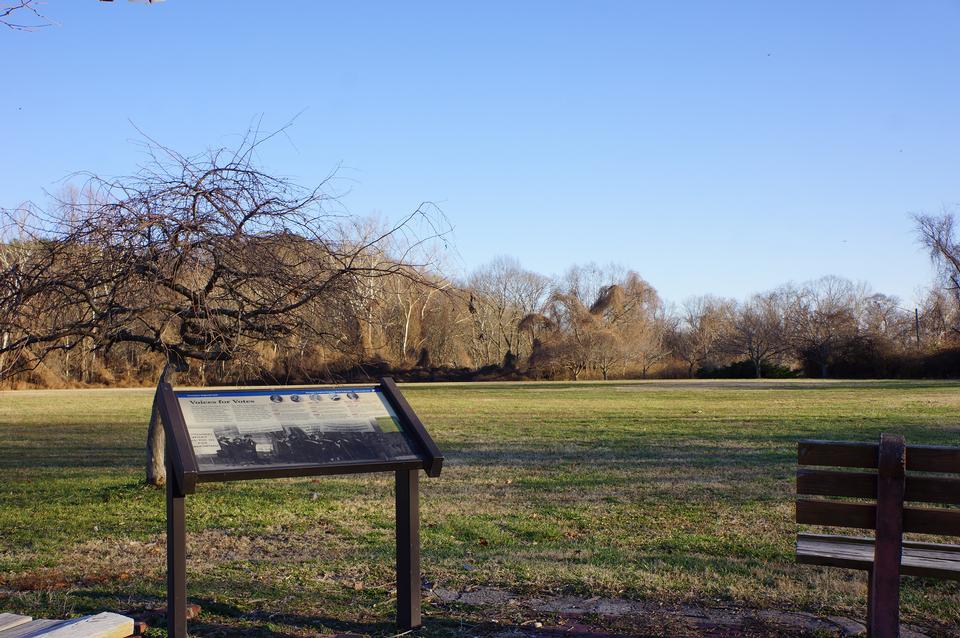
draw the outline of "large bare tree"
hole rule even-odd
[[[528,330],[520,330],[520,322],[528,314],[541,312],[549,294],[550,280],[542,275],[523,269],[517,259],[498,257],[490,263],[475,270],[466,283],[466,287],[473,296],[470,304],[473,333],[470,345],[476,365],[500,364],[529,356],[532,340]]]
[[[4,364],[0,376],[15,374],[36,365],[52,352],[75,349],[82,343],[105,352],[123,343],[160,353],[179,367],[185,362],[227,362],[257,371],[264,347],[305,338],[337,348],[345,339],[341,326],[327,317],[330,307],[346,305],[365,282],[387,277],[411,279],[429,286],[431,281],[421,276],[426,265],[417,261],[423,247],[446,232],[441,215],[426,203],[394,225],[369,233],[344,212],[329,192],[329,180],[308,188],[265,172],[254,161],[255,152],[266,139],[253,131],[237,146],[188,157],[150,141],[146,145],[150,160],[136,174],[111,180],[86,174],[88,198],[42,209],[5,211],[6,228],[17,232],[4,246],[0,275],[0,355]],[[148,438],[148,480],[156,484],[164,482],[162,429],[154,416]]]
[[[683,305],[680,316],[680,323],[671,336],[672,351],[676,357],[687,365],[687,374],[692,379],[697,369],[706,365],[715,364],[722,355],[724,340],[730,334],[736,305],[734,301],[707,295],[688,299]]]
[[[777,361],[789,348],[790,340],[785,306],[787,295],[781,290],[768,293],[755,295],[735,309],[725,341],[725,346],[730,354],[747,357],[753,365],[756,377],[761,379],[764,365]]]
[[[809,368],[823,378],[828,377],[830,364],[862,332],[861,325],[867,291],[865,286],[837,276],[827,276],[807,283],[799,290],[792,293],[788,311],[788,321],[791,339],[795,353]]]
[[[592,265],[570,268],[564,282],[549,296],[544,313],[529,313],[519,324],[520,331],[540,332],[531,356],[531,368],[563,370],[576,380],[585,370],[596,369],[606,380],[616,367],[625,370],[628,365],[639,365],[645,376],[650,367],[669,354],[665,339],[667,328],[661,302],[655,290],[635,272],[612,268],[606,272]]]
[[[914,217],[920,243],[929,251],[931,259],[936,267],[943,287],[949,291],[955,306],[960,302],[960,243],[956,235],[956,219],[953,213],[947,212],[937,215],[918,215]],[[950,327],[956,336],[960,331],[960,324],[955,320]]]
[[[42,3],[37,0],[7,0],[0,2],[0,24],[10,29],[20,31],[32,31],[50,25],[51,21],[41,12],[39,6]]]

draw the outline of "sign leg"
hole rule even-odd
[[[396,558],[397,580],[397,624],[402,631],[421,627],[420,541],[419,536],[419,470],[402,470],[396,472]]]
[[[168,462],[166,488],[167,524],[167,625],[169,638],[187,638],[186,621],[187,612],[186,605],[186,541],[184,495],[177,489],[175,476]],[[167,458],[171,458],[168,451]]]

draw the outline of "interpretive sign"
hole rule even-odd
[[[246,467],[272,467],[298,465],[317,465],[358,461],[406,461],[418,459],[417,445],[378,386],[342,389],[315,388],[244,391],[176,391],[176,395],[190,439],[200,472]]]
[[[244,389],[176,389],[161,379],[155,400],[167,435],[168,635],[172,638],[186,637],[185,529],[184,496],[195,492],[197,484],[203,482],[384,471],[396,471],[398,623],[404,630],[420,626],[419,511],[419,469],[438,477],[444,460],[439,450],[391,378],[385,378],[376,386],[325,387],[321,386]]]

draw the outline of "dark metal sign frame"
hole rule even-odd
[[[398,416],[417,448],[418,459],[393,461],[369,460],[273,467],[257,467],[211,470],[200,470],[177,395],[171,384],[163,380],[158,385],[156,401],[166,435],[167,499],[167,607],[168,635],[172,638],[186,638],[187,599],[186,594],[186,535],[184,497],[195,492],[197,483],[393,471],[396,477],[396,513],[397,623],[403,631],[421,626],[419,512],[419,470],[423,470],[431,477],[439,477],[444,459],[439,449],[392,379],[385,376],[377,387]],[[337,386],[346,391],[352,386]]]

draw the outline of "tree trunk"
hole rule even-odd
[[[166,482],[165,451],[165,432],[160,418],[157,394],[155,394],[147,436],[146,451],[147,455],[146,470],[146,483],[154,486],[163,486]],[[162,374],[160,383],[164,382]]]
[[[146,483],[155,486],[164,486],[167,480],[165,460],[166,449],[165,444],[165,433],[160,415],[158,398],[161,385],[168,380],[168,373],[187,370],[186,364],[181,360],[168,360],[160,376],[155,393],[152,406],[150,422],[148,427],[146,447]]]

